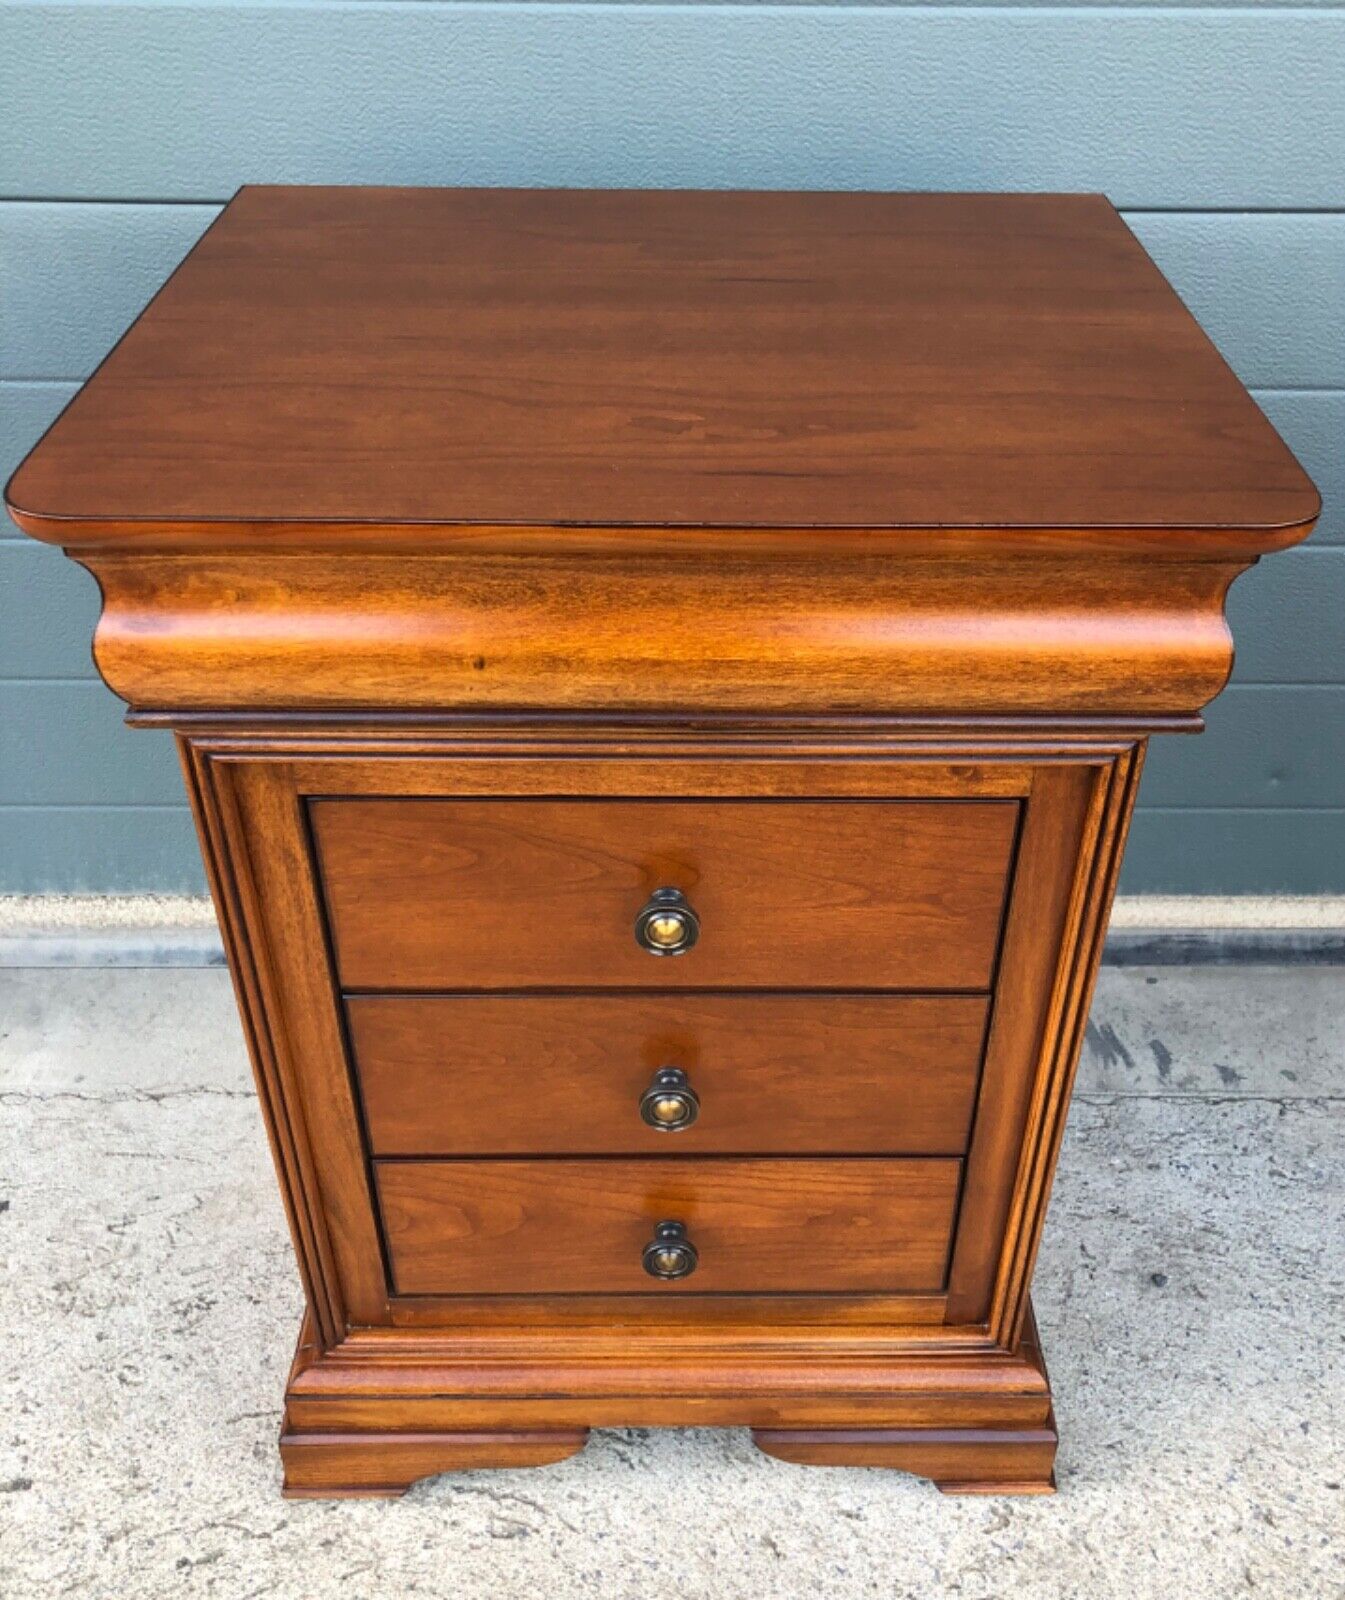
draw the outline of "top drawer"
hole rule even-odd
[[[331,798],[311,801],[313,825],[341,983],[347,988],[458,989],[550,987],[987,988],[991,978],[1017,815],[1016,801],[695,801]],[[655,890],[677,889],[700,924],[695,945],[669,960],[652,954],[637,940],[636,921]]]

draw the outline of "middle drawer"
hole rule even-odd
[[[986,1028],[988,1000],[981,996],[679,995],[351,997],[346,1008],[373,1155],[544,1154],[848,1153],[961,1154],[966,1148]]]

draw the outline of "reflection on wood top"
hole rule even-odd
[[[1055,529],[1085,543],[1105,530],[1244,530],[1249,549],[1293,542],[1319,509],[1311,483],[1110,205],[1099,196],[516,191],[253,187],[242,190],[17,473],[8,492],[21,525],[63,543],[190,542],[340,542],[356,524],[372,542],[415,524],[535,529],[913,530]]]

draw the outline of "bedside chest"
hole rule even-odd
[[[95,660],[137,724],[176,731],[307,1297],[280,1445],[290,1495],[393,1494],[435,1471],[554,1462],[580,1449],[591,1426],[746,1425],[768,1453],[801,1463],[892,1465],[969,1493],[1049,1489],[1057,1434],[1027,1291],[1146,738],[1195,730],[1232,664],[1224,595],[1257,556],[1305,538],[1319,507],[1313,487],[1109,205],[1099,197],[518,192],[247,188],[236,197],[10,482],[12,515],[90,569],[103,592]]]

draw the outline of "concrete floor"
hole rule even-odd
[[[1345,972],[1338,968],[1165,969],[1105,971],[1038,1274],[1037,1302],[1063,1429],[1056,1498],[953,1501],[898,1473],[794,1468],[755,1454],[742,1433],[636,1431],[596,1435],[583,1455],[550,1469],[437,1478],[398,1503],[283,1503],[278,1496],[277,1407],[299,1312],[297,1285],[225,975],[217,971],[0,971],[0,1595],[9,1600],[187,1597],[383,1600],[404,1596],[731,1600],[804,1595],[1003,1599],[1345,1595]]]

